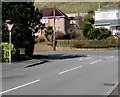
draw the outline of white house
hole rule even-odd
[[[110,29],[113,35],[120,35],[120,7],[118,8],[103,8],[96,11],[95,12],[95,23],[94,24],[96,28],[104,27]]]

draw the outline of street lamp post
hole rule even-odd
[[[6,27],[8,28],[9,34],[9,61],[10,65],[12,61],[12,57],[11,50],[12,50],[11,43],[11,31],[14,25],[14,23],[11,23],[11,20],[6,20]]]

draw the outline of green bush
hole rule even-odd
[[[84,21],[87,21],[93,24],[94,24],[94,17],[93,19],[94,12],[90,11],[93,13],[89,13],[84,16]]]
[[[63,39],[64,33],[60,31],[57,31],[56,34],[56,39]]]
[[[99,40],[109,38],[107,37],[111,36],[111,31],[105,28],[94,28],[90,30],[89,30],[87,35],[88,37],[88,39],[95,39]]]
[[[0,42],[0,48],[2,48],[2,61],[4,62],[8,62],[9,60],[9,50],[10,44],[6,42],[2,42],[1,44]],[[12,61],[16,61],[16,55],[17,57],[16,52],[18,50],[15,49],[13,44],[11,44],[11,49],[12,57]]]
[[[83,22],[82,29],[83,35],[87,38],[88,38],[88,34],[89,30],[93,29],[92,24],[89,22],[85,22],[87,21]]]
[[[109,46],[112,47],[118,47],[119,46],[120,48],[120,44],[119,39],[115,39],[115,37],[113,35],[111,36],[106,39],[107,41]]]

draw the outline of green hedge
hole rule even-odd
[[[57,40],[57,46],[62,47],[69,47],[82,48],[105,48],[112,47],[116,47],[120,46],[119,43],[120,42],[114,39],[112,40],[107,39],[109,40]]]
[[[9,50],[10,44],[6,42],[2,42],[1,44],[0,42],[0,47],[2,50],[2,62],[8,62],[9,60]],[[17,51],[12,43],[11,45],[12,51],[11,49],[12,53],[12,61],[16,61],[16,51]]]

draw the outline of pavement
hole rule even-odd
[[[33,53],[36,55],[39,54],[48,56],[50,57],[50,61],[49,61],[45,59],[34,59],[11,64],[3,64],[3,74],[2,78],[3,86],[3,92],[0,92],[0,94],[7,95],[108,95],[112,92],[115,85],[118,81],[118,51],[114,50],[110,51],[91,51],[63,52],[37,52]],[[26,67],[30,67],[33,66],[32,68],[28,68]],[[44,63],[44,65],[38,65],[41,64]]]
[[[1,64],[2,66],[2,73],[14,70],[16,70],[20,69],[34,66],[42,64],[49,61],[48,59],[33,59],[24,61],[9,63],[5,64]],[[1,72],[0,71],[0,73],[1,73]]]

